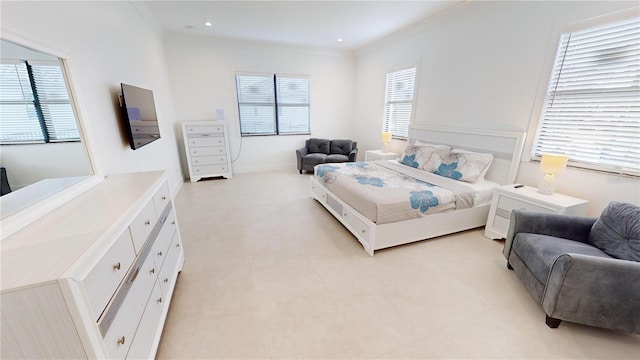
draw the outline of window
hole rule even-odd
[[[413,106],[416,71],[416,67],[409,69],[388,73],[386,77],[385,108],[383,131],[391,133],[393,137],[402,138],[407,138],[409,126],[413,115]]]
[[[60,64],[56,62],[35,62],[3,60],[0,66],[0,143],[5,144],[80,141],[75,118]]]
[[[309,77],[305,76],[246,74],[237,74],[236,79],[241,135],[245,136],[256,135],[303,134],[310,134],[310,82]]]
[[[635,175],[640,174],[640,18],[635,18],[564,34],[561,36],[531,157],[538,160],[544,152],[568,155],[570,165],[588,168]]]

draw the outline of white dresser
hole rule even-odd
[[[206,177],[224,177],[228,179],[232,178],[231,159],[228,138],[227,123],[220,121],[203,121],[199,122],[183,122],[183,132],[186,156],[189,170],[190,181],[195,182]]]
[[[550,195],[541,194],[533,187],[512,184],[499,187],[494,192],[485,230],[485,236],[492,239],[499,239],[506,238],[510,223],[511,211],[515,209],[551,213],[581,216],[585,216],[589,203],[589,201],[557,193]]]
[[[157,350],[177,278],[184,262],[182,244],[167,180],[163,172],[145,172],[108,176],[101,182],[3,240],[0,248],[1,262],[1,329],[2,343],[0,358],[153,358]]]

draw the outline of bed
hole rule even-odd
[[[311,180],[311,196],[323,206],[354,235],[371,257],[377,250],[484,226],[487,220],[493,187],[514,182],[517,173],[526,133],[503,131],[476,130],[429,126],[412,126],[410,130],[409,144],[428,144],[437,148],[441,146],[456,149],[461,152],[470,152],[488,154],[493,157],[490,164],[476,183],[455,180],[420,169],[415,169],[402,157],[404,164],[394,160],[357,163],[318,165]],[[403,190],[412,200],[402,205],[386,199],[388,193],[401,193]],[[360,187],[365,193],[352,192],[348,187]],[[372,198],[378,203],[370,203],[366,198]],[[347,181],[341,177],[340,173],[346,174]],[[422,194],[429,194],[426,199]],[[400,185],[404,181],[409,184]]]

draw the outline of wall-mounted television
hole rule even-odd
[[[135,150],[152,142],[160,138],[160,134],[155,106],[153,92],[150,90],[122,83],[121,82],[122,96],[122,102],[121,107],[126,129],[128,132],[131,148]]]

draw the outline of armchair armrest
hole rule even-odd
[[[531,233],[558,237],[583,242],[587,240],[591,228],[595,222],[596,218],[558,214],[545,213],[519,210],[512,210],[509,229],[504,246],[503,254],[508,260],[514,236],[520,233]]]
[[[301,148],[296,150],[297,162],[297,166],[298,170],[302,171],[302,157],[308,154],[308,148],[305,146]]]
[[[548,316],[562,320],[575,321],[585,324],[635,333],[640,333],[640,289],[640,262],[577,254],[563,254],[556,260],[550,272],[542,299],[542,307]]]
[[[357,158],[358,148],[353,148],[349,154],[349,162],[355,162]]]

